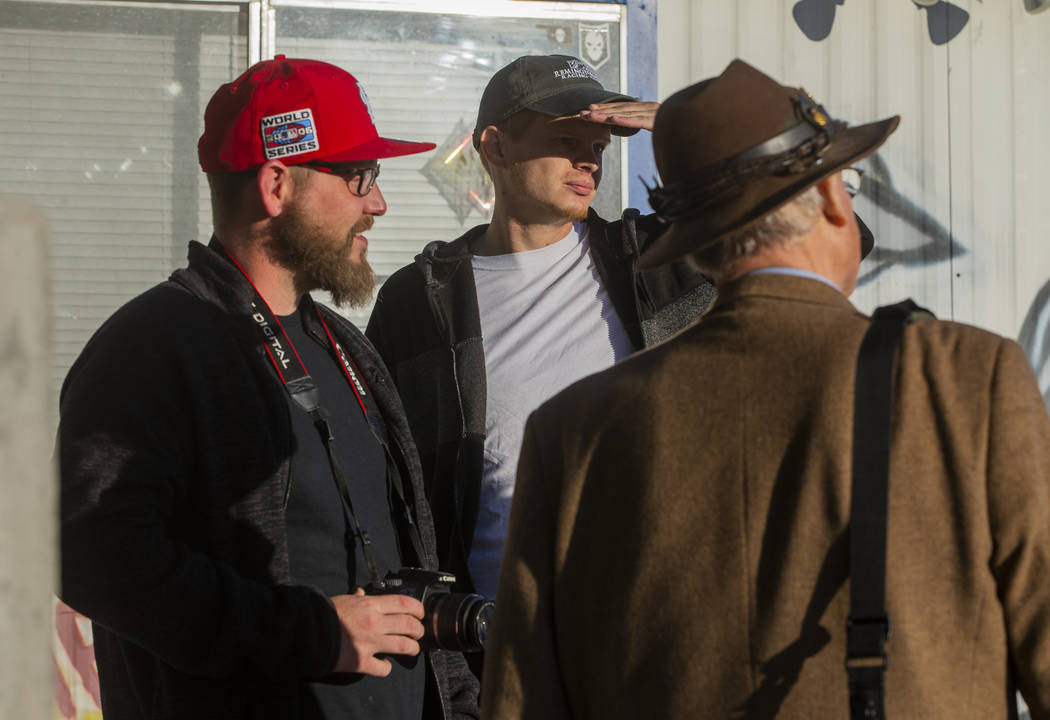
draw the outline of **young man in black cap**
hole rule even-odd
[[[367,332],[395,377],[422,457],[427,490],[435,515],[440,557],[465,588],[491,596],[495,593],[524,420],[538,404],[574,380],[612,365],[634,351],[662,339],[698,317],[712,298],[712,285],[687,263],[644,275],[635,271],[635,259],[661,228],[657,221],[628,208],[619,221],[607,222],[590,209],[602,174],[602,156],[612,135],[627,136],[651,127],[658,104],[604,90],[588,66],[575,57],[523,56],[495,73],[482,95],[473,141],[496,189],[491,223],[475,227],[454,241],[429,243],[413,264],[395,273],[381,289]]]
[[[198,153],[212,191],[214,236],[208,246],[191,241],[188,267],[121,308],[91,339],[66,378],[62,392],[59,452],[62,484],[62,598],[92,620],[105,720],[144,720],[148,718],[301,719],[377,717],[408,720],[476,717],[477,684],[460,654],[422,648],[424,605],[409,596],[374,593],[388,573],[409,566],[437,569],[435,543],[416,453],[400,403],[378,355],[354,325],[310,299],[309,290],[325,288],[341,303],[367,302],[374,286],[364,234],[387,208],[377,182],[378,159],[430,150],[433,145],[380,138],[364,91],[352,75],[328,63],[281,56],[254,66],[216,91],[208,105]]]
[[[502,720],[685,718],[1008,720],[1015,686],[1025,695],[1034,720],[1050,720],[1050,423],[1029,363],[1017,343],[970,326],[920,317],[903,329],[897,351],[885,353],[884,386],[856,368],[873,323],[850,303],[863,249],[851,202],[862,177],[853,164],[876,150],[897,129],[897,116],[854,127],[836,119],[802,90],[782,85],[737,59],[721,75],[677,92],[664,102],[655,120],[654,149],[662,183],[649,198],[671,227],[640,259],[649,268],[689,254],[717,280],[718,297],[703,319],[664,344],[570,387],[539,408],[528,421],[485,671],[483,714]],[[865,417],[881,404],[885,415],[865,433]]]

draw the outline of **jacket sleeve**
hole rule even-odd
[[[988,494],[989,516],[994,544],[992,563],[1003,607],[1011,658],[1019,687],[1028,704],[1034,720],[1050,720],[1050,583],[1046,582],[1050,574],[1050,422],[1032,371],[1020,347],[1012,341],[1004,340],[999,350],[991,388],[988,464]]]
[[[527,422],[516,482],[499,582],[493,626],[487,647],[482,692],[482,718],[553,720],[571,717],[559,664],[554,616],[556,531],[559,512],[561,479],[557,470],[544,465],[537,429],[539,425],[535,412]]]
[[[57,454],[61,471],[62,598],[73,608],[171,666],[189,674],[219,678],[244,673],[275,679],[323,676],[336,664],[340,640],[339,620],[329,600],[312,588],[276,584],[261,571],[249,577],[215,556],[236,557],[238,552],[266,559],[277,550],[262,536],[250,548],[229,529],[238,526],[234,508],[206,507],[197,498],[209,494],[196,478],[193,411],[228,389],[229,376],[201,389],[174,358],[173,343],[194,341],[161,314],[117,329],[110,327],[95,337],[75,365],[63,390]],[[257,492],[265,472],[274,470],[253,458],[241,457],[230,460],[230,468],[242,465],[242,473],[230,473],[229,483],[246,496]],[[283,522],[282,509],[261,497],[258,507]],[[225,437],[216,438],[218,448],[237,436],[233,427]],[[214,338],[214,334],[196,338],[197,349]],[[249,394],[244,412],[259,408]]]

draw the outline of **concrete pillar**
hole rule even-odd
[[[51,421],[49,234],[45,213],[25,199],[0,195],[0,712],[0,718],[46,719],[53,716],[52,596],[57,582],[56,487],[51,460],[53,437]]]

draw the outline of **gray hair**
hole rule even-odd
[[[806,235],[815,227],[817,219],[824,208],[824,200],[815,184],[775,211],[767,215],[743,230],[729,235],[711,246],[695,252],[693,257],[700,266],[716,275],[736,260],[752,256],[763,250],[778,246],[790,246],[800,237]]]

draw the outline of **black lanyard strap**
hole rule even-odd
[[[377,430],[369,416],[363,399],[367,394],[368,390],[359,370],[355,368],[353,361],[333,335],[319,310],[308,294],[304,299],[315,312],[327,337],[339,360],[345,376],[354,394],[374,438],[383,450],[386,461],[387,478],[394,491],[400,505],[403,517],[408,527],[408,536],[418,559],[422,562],[426,559],[425,549],[409,503],[405,493],[402,478],[383,433]],[[333,474],[348,506],[353,510],[348,487],[338,466],[333,464]],[[331,429],[325,419],[324,431],[319,427],[331,464],[336,462],[330,446],[333,439]],[[373,578],[376,587],[383,587],[381,579]],[[363,546],[370,543],[365,535],[362,539]]]
[[[324,445],[332,473],[343,500],[344,513],[348,521],[348,526],[360,542],[363,555],[373,584],[382,584],[383,578],[377,567],[372,550],[372,541],[366,528],[362,526],[355,512],[348,487],[334,452],[333,446],[334,436],[323,411],[319,406],[309,413]]]
[[[852,720],[885,720],[884,675],[889,662],[885,645],[892,631],[891,620],[885,608],[886,554],[891,417],[894,361],[903,327],[916,318],[933,316],[909,299],[897,304],[876,309],[861,345],[856,372],[850,531],[850,612],[847,622],[847,667]]]

